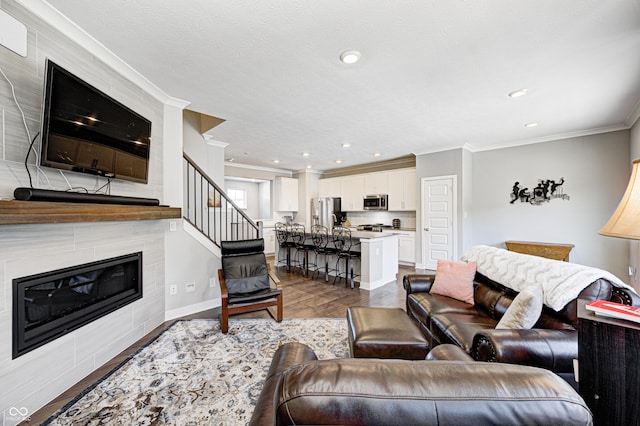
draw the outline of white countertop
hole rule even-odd
[[[394,236],[394,234],[390,234],[382,232],[366,231],[357,231],[357,230],[351,232],[352,237],[361,239],[368,239],[385,238]]]

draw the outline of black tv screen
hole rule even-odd
[[[151,129],[150,121],[51,61],[47,59],[46,69],[42,124],[42,146],[41,165],[77,172],[143,183],[148,183],[149,152]]]

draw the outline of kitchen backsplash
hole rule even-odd
[[[407,228],[416,229],[416,217],[414,212],[399,212],[377,211],[371,211],[369,212],[348,212],[347,217],[352,226],[355,226],[367,224],[375,224],[380,223],[386,225],[392,225],[392,219],[400,219],[400,224],[401,228]]]

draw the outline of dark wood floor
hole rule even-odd
[[[402,286],[402,278],[405,274],[415,272],[414,269],[401,266],[396,283],[390,283],[373,291],[348,288],[344,280],[333,285],[331,281],[327,284],[320,275],[315,279],[303,277],[298,273],[288,273],[281,269],[275,270],[282,283],[284,292],[284,318],[344,318],[348,306],[397,307],[404,309],[406,294]],[[162,324],[111,360],[76,384],[42,408],[30,416],[29,421],[21,424],[40,424],[78,394],[99,379],[118,365],[134,352],[160,333],[164,329],[174,321],[169,321]],[[211,318],[218,318],[219,308],[187,316],[180,319]],[[231,321],[235,318],[270,318],[269,313],[264,311],[232,316]]]

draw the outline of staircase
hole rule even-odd
[[[244,213],[227,195],[187,154],[183,153],[185,196],[183,212],[184,219],[194,227],[205,237],[219,248],[221,241],[263,238],[262,222],[255,222]]]

